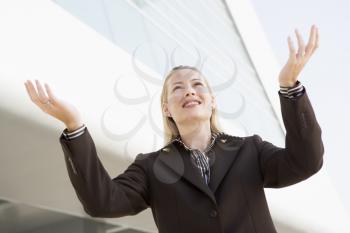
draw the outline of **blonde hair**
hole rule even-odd
[[[163,119],[164,135],[164,139],[165,145],[167,144],[179,136],[179,131],[173,118],[165,115],[162,108],[164,103],[167,102],[168,92],[167,84],[169,79],[176,71],[184,69],[190,69],[195,71],[199,73],[203,78],[205,83],[208,88],[210,94],[213,94],[212,89],[211,89],[207,80],[202,73],[196,67],[179,65],[173,68],[166,76],[163,85],[161,96],[161,106]],[[220,126],[217,120],[218,118],[217,114],[217,110],[215,107],[212,111],[212,114],[210,118],[210,128],[212,133],[218,133],[222,131]]]

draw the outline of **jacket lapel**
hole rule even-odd
[[[160,161],[164,163],[168,167],[176,173],[180,178],[182,177],[208,196],[215,204],[216,202],[215,198],[209,187],[205,184],[204,180],[201,176],[198,169],[192,161],[190,156],[190,152],[186,150],[181,146],[175,146],[174,142],[161,149],[159,157]]]
[[[213,160],[210,164],[210,171],[211,175],[210,179],[209,186],[213,193],[215,193],[222,180],[228,171],[233,165],[233,163],[237,157],[239,150],[244,142],[243,138],[229,136],[229,137],[225,136],[218,139],[212,151],[209,152],[209,157]]]
[[[172,142],[160,150],[160,154],[159,158],[165,165],[171,169],[181,177],[182,177],[204,193],[216,204],[216,200],[214,194],[216,190],[238,154],[239,149],[243,143],[243,139],[224,135],[219,135],[209,155],[212,160],[210,171],[211,175],[209,185],[209,187],[204,181],[193,161],[190,156],[190,152],[181,146],[175,146],[176,142]]]

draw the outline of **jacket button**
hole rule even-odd
[[[212,210],[210,214],[211,217],[215,218],[217,215],[217,211],[216,210]]]

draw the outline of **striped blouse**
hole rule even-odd
[[[205,150],[202,152],[196,149],[192,149],[183,143],[183,142],[179,136],[173,140],[180,142],[181,146],[182,144],[186,150],[190,151],[191,157],[198,169],[206,184],[209,184],[210,178],[210,163],[209,158],[207,154],[212,148],[215,143],[217,138],[222,132],[218,133],[212,133],[211,141]],[[305,91],[304,86],[299,82],[301,81],[297,81],[293,87],[284,87],[280,86],[280,90],[279,91],[283,97],[292,99],[302,95]],[[85,124],[70,133],[67,128],[63,130],[63,135],[67,140],[71,140],[78,137],[84,133],[86,128]]]
[[[211,137],[211,141],[207,147],[203,152],[197,149],[192,149],[189,147],[182,141],[180,136],[179,136],[172,141],[178,141],[182,145],[183,145],[186,150],[190,151],[190,154],[192,159],[195,163],[198,169],[206,184],[209,184],[210,178],[210,159],[208,155],[207,157],[207,154],[212,148],[217,138],[220,134],[223,134],[223,132],[217,133],[212,132]]]

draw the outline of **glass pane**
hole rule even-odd
[[[125,50],[133,57],[144,63],[157,72],[161,78],[174,66],[181,64],[192,65],[200,68],[214,89],[219,108],[219,120],[226,132],[233,135],[244,136],[255,134],[260,134],[272,140],[279,146],[284,146],[284,135],[251,61],[233,21],[227,12],[225,4],[220,0],[195,0],[191,1],[179,0],[168,1],[164,0],[127,0],[123,1],[107,0],[103,1],[99,0],[80,1],[64,0],[56,0],[55,2],[63,7],[111,41],[117,46]],[[158,93],[161,88],[161,79],[158,84]],[[153,92],[152,97],[158,94]],[[161,136],[158,132],[158,140]],[[146,84],[150,84],[146,79]]]

